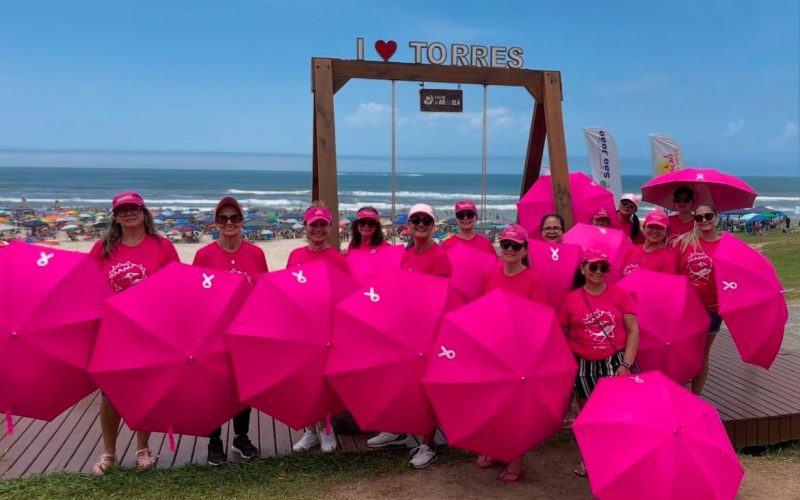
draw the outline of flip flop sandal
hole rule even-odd
[[[498,461],[486,455],[480,455],[474,462],[475,466],[480,469],[489,469],[499,462]]]
[[[155,461],[150,449],[146,448],[144,449],[136,450],[136,466],[138,470],[148,470],[153,468]]]
[[[575,475],[579,476],[580,477],[587,477],[588,473],[586,469],[585,464],[584,462],[581,462],[577,468],[573,471]]]
[[[523,469],[519,471],[511,471],[505,468],[498,477],[498,481],[499,480],[505,483],[517,482],[521,480],[524,476],[525,470]]]
[[[98,476],[102,476],[106,474],[110,469],[116,466],[116,456],[113,454],[102,454],[99,459],[98,462],[93,465],[92,470],[93,474]]]

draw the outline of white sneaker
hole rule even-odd
[[[421,469],[426,467],[435,461],[437,456],[435,451],[426,445],[423,444],[413,449],[411,453],[413,456],[409,463],[411,465],[416,469]]]
[[[318,436],[316,432],[310,429],[306,428],[302,437],[298,442],[293,445],[293,451],[298,452],[307,451],[319,445],[320,441]]]
[[[373,448],[380,448],[388,446],[405,445],[408,439],[408,434],[395,434],[386,432],[382,432],[377,435],[367,440],[367,446]]]
[[[329,453],[335,451],[337,447],[337,442],[336,437],[332,429],[328,433],[324,429],[319,432],[319,440],[322,453]]]

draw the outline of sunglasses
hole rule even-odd
[[[224,215],[216,215],[216,224],[225,224],[230,223],[235,224],[242,223],[243,219],[242,215],[238,214],[228,216]]]
[[[634,211],[637,211],[637,209],[636,205],[631,202],[627,201],[623,201],[622,203],[621,201],[621,207],[625,207]]]
[[[599,272],[604,274],[609,272],[610,268],[609,264],[605,262],[598,263],[594,262],[587,264],[587,268],[590,272],[594,273]]]
[[[684,196],[685,197],[676,197],[673,199],[674,203],[688,203],[692,201],[692,199],[693,198]]]
[[[434,220],[432,217],[426,215],[422,216],[414,215],[409,218],[409,222],[413,225],[418,225],[423,224],[421,225],[429,226],[433,224]]]
[[[377,222],[371,219],[360,219],[356,221],[356,224],[362,227],[375,227],[377,226]]]
[[[471,211],[461,211],[456,213],[456,218],[460,220],[468,219],[469,220],[475,218],[477,214],[475,212]]]
[[[715,216],[716,215],[712,212],[713,213],[698,214],[694,215],[694,219],[696,222],[711,221]]]
[[[116,211],[114,215],[119,216],[137,215],[141,214],[143,210],[141,206],[134,205],[129,207],[123,207]]]
[[[519,251],[525,246],[521,243],[517,243],[509,240],[501,240],[500,245],[501,249],[506,250],[511,250],[515,252]]]

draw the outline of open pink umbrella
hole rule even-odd
[[[678,383],[684,383],[697,376],[702,369],[710,317],[687,278],[682,275],[672,275],[638,268],[620,281],[617,285],[632,293],[636,304],[636,313],[640,334],[637,362],[642,371],[659,370]]]
[[[780,350],[788,317],[788,312],[782,286],[771,262],[762,254],[734,236],[726,233],[722,238],[713,256],[715,283],[718,296],[719,312],[728,328],[742,358],[746,362],[769,368]]]
[[[242,275],[211,270],[174,262],[137,285],[108,299],[89,370],[94,379],[131,429],[205,436],[241,410],[223,331],[235,316],[250,291],[250,285]]]
[[[719,212],[752,207],[757,195],[755,190],[737,177],[708,168],[686,168],[653,178],[642,187],[642,200],[667,208],[673,208],[673,194],[676,189],[684,187],[690,188],[694,193],[694,205],[705,202],[712,202]]]
[[[611,216],[612,227],[619,227],[615,214],[616,210],[616,204],[612,193],[594,181],[582,172],[570,172],[569,179],[574,223],[590,223],[593,216],[601,207]],[[517,204],[519,223],[536,239],[541,239],[540,232],[540,225],[542,216],[556,212],[553,191],[551,176],[545,175],[539,178]]]
[[[578,244],[562,244],[545,242],[541,240],[529,239],[529,259],[532,267],[538,274],[542,281],[547,300],[547,304],[557,310],[560,306],[563,299],[572,288],[575,275],[583,258],[583,250]]]
[[[485,272],[492,270],[498,265],[497,255],[482,251],[468,244],[456,244],[447,252],[452,268],[451,281],[453,285],[465,301],[471,301],[478,297],[481,292],[482,277]]]
[[[355,292],[336,306],[333,345],[326,370],[326,376],[361,428],[367,430],[424,434],[435,428],[436,420],[422,386],[422,379],[442,316],[457,300],[456,293],[448,279],[419,273],[402,272],[386,273]]]
[[[5,414],[9,432],[11,432],[11,415],[50,420],[97,388],[86,372],[95,338],[104,301],[112,292],[95,262],[85,254],[13,242],[0,250],[0,302],[3,306],[0,321],[0,409]]]
[[[578,244],[585,251],[591,248],[602,250],[608,254],[611,266],[611,270],[606,278],[608,282],[618,281],[622,276],[622,268],[626,257],[632,246],[630,239],[622,230],[578,223],[564,235],[564,243]]]
[[[650,499],[731,499],[735,498],[744,473],[716,409],[658,371],[652,371],[630,376],[602,378],[588,402],[573,424],[573,430],[584,458],[593,495],[601,499],[628,499],[634,497],[646,497]]]
[[[236,319],[227,330],[226,336],[231,353],[240,397],[243,401],[296,429],[311,425],[343,410],[343,406],[323,376],[324,369],[330,352],[334,308],[336,303],[348,296],[356,289],[356,283],[344,273],[325,261],[320,260],[262,276]]]
[[[496,289],[477,300],[445,315],[424,380],[425,388],[450,445],[506,461],[514,460],[560,430],[570,399],[577,368],[573,355],[551,308],[529,301],[503,289]]]
[[[400,268],[400,264],[404,251],[404,247],[400,245],[388,245],[379,247],[367,247],[363,246],[356,249],[352,248],[348,250],[347,261],[352,277],[357,283],[362,284],[366,283],[385,271],[396,270]]]

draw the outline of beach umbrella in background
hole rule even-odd
[[[480,296],[483,274],[493,270],[499,265],[497,254],[479,250],[468,244],[455,244],[447,252],[452,268],[451,282],[455,288],[466,302],[473,300]]]
[[[47,226],[47,223],[41,220],[37,219],[32,219],[34,220],[28,220],[21,223],[21,225],[27,228],[32,228],[30,229]]]
[[[10,415],[16,415],[51,420],[97,388],[86,372],[105,300],[112,292],[96,263],[87,254],[40,247],[17,242],[12,242],[0,251],[0,303],[3,307],[0,316],[0,402],[0,412],[5,413],[9,430],[11,425]]]
[[[643,201],[671,209],[674,205],[673,194],[676,189],[688,187],[694,192],[694,205],[711,201],[719,212],[752,207],[758,193],[746,183],[733,175],[725,174],[710,168],[686,168],[655,177],[641,188]]]
[[[508,462],[518,458],[560,430],[570,401],[577,368],[575,360],[552,308],[525,299],[508,290],[496,289],[488,294],[446,315],[443,320],[423,382],[440,424],[450,445]]]
[[[299,222],[297,219],[293,218],[289,218],[284,221],[284,222],[288,224],[298,224]]]
[[[352,277],[358,284],[364,284],[376,278],[381,273],[399,269],[404,251],[404,247],[400,245],[390,245],[392,246],[352,248],[348,250],[347,261]]]
[[[403,225],[408,223],[408,215],[406,214],[402,214],[397,216],[397,217],[394,221],[394,223],[399,225]]]
[[[244,402],[266,413],[296,429],[311,425],[341,411],[343,407],[322,374],[330,352],[334,305],[352,293],[357,285],[351,278],[325,261],[321,260],[262,275],[236,319],[227,330],[226,339],[230,348],[240,398]]]
[[[443,314],[462,303],[446,278],[417,273],[396,271],[383,273],[338,304],[336,308],[331,352],[325,374],[330,383],[362,429],[367,430],[425,434],[435,428],[436,420],[423,388],[422,381],[436,333]]]
[[[131,429],[205,436],[243,409],[237,397],[235,381],[223,332],[246,299],[251,287],[242,275],[206,269],[173,262],[133,287],[108,299],[91,362],[89,372]]]
[[[634,496],[645,496],[650,499],[735,499],[744,473],[716,409],[657,370],[630,376],[601,378],[591,397],[576,419],[572,428],[584,459],[593,495],[600,499],[628,499]]]
[[[12,231],[17,229],[17,227],[15,226],[4,223],[0,223],[0,232],[8,231]]]
[[[571,172],[569,176],[570,191],[572,203],[573,219],[576,223],[590,223],[593,216],[600,208],[605,209],[610,216],[612,228],[619,225],[614,215],[616,211],[616,204],[612,193],[594,181],[582,172]],[[534,239],[541,239],[539,230],[542,216],[556,212],[551,177],[547,174],[539,178],[517,204],[519,222],[531,234]]]
[[[61,230],[66,231],[73,231],[78,230],[81,228],[77,225],[73,224],[69,224],[62,227]]]
[[[303,229],[304,227],[304,225],[299,223],[296,223],[291,226],[293,230],[294,229]]]
[[[591,248],[604,251],[609,257],[611,268],[605,279],[611,283],[621,279],[624,260],[633,246],[629,238],[622,230],[579,223],[565,233],[563,243],[577,244],[585,251]]]
[[[788,319],[788,311],[783,289],[772,264],[765,256],[731,234],[724,233],[714,256],[714,274],[720,314],[729,330],[743,361],[761,366],[768,369],[772,364],[780,349],[783,340],[785,327]]]
[[[679,383],[685,383],[698,375],[702,369],[710,319],[709,315],[686,276],[667,274],[638,268],[620,281],[618,285],[632,294],[636,305],[636,313],[640,336],[636,360],[642,371],[658,370]]]
[[[573,289],[574,279],[583,257],[583,250],[579,244],[562,244],[545,242],[541,240],[529,239],[529,257],[531,268],[537,272],[547,299],[547,304],[558,310],[566,294]]]

